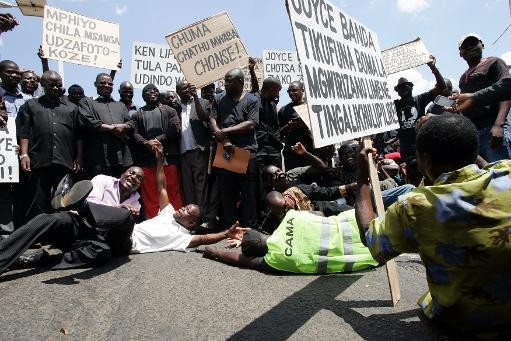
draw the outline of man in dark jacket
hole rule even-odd
[[[176,110],[180,116],[181,124],[180,149],[181,157],[181,166],[183,197],[185,205],[197,203],[203,212],[207,212],[209,197],[207,192],[208,164],[210,153],[210,132],[207,123],[209,119],[209,101],[198,97],[196,87],[185,80],[181,80],[176,85],[176,91],[179,96],[179,100],[176,106]],[[214,214],[210,220],[216,218]]]
[[[108,74],[99,73],[94,84],[97,90],[98,97],[94,99],[86,97],[79,102],[80,112],[86,119],[86,127],[89,131],[89,133],[84,141],[85,148],[84,153],[86,178],[92,178],[99,174],[103,174],[118,177],[133,163],[130,152],[127,145],[128,137],[132,130],[132,126],[129,122],[129,117],[128,110],[123,102],[116,102],[111,96],[113,89],[113,83],[112,79]]]
[[[159,148],[160,142],[163,147],[165,165],[164,169],[167,181],[167,190],[172,206],[176,209],[183,207],[180,186],[180,179],[178,167],[180,156],[179,150],[180,122],[177,112],[168,106],[159,104],[159,91],[153,83],[143,87],[142,96],[147,104],[132,115],[132,122],[134,129],[133,137],[134,141],[132,151],[135,163],[143,169],[145,176],[145,180],[141,187],[142,199],[147,219],[156,216],[159,208],[157,191],[155,150]]]

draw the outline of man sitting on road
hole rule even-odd
[[[383,263],[403,253],[418,252],[426,268],[429,291],[419,299],[419,304],[427,317],[435,321],[439,321],[471,335],[502,337],[511,335],[511,298],[509,291],[511,280],[511,251],[509,219],[511,210],[511,161],[503,160],[481,168],[475,164],[479,148],[478,132],[475,125],[466,117],[452,113],[430,117],[418,130],[416,148],[417,167],[424,176],[425,186],[420,186],[403,196],[380,217],[376,218],[372,203],[367,158],[375,150],[365,149],[359,153],[358,162],[356,212],[361,238],[378,262]]]

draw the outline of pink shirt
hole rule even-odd
[[[93,189],[89,195],[87,201],[99,204],[110,206],[118,206],[122,204],[127,204],[139,209],[141,208],[139,201],[140,195],[136,192],[132,193],[124,202],[120,202],[119,183],[119,179],[110,176],[104,175],[97,175],[91,180],[93,184]]]

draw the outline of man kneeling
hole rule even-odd
[[[269,236],[252,229],[245,229],[241,243],[242,253],[224,251],[211,246],[206,246],[205,257],[215,258],[226,263],[251,268],[259,271],[273,273],[287,272],[296,273],[319,274],[359,271],[378,266],[378,262],[373,259],[368,249],[362,244],[359,233],[354,210],[345,211],[336,216],[325,217],[304,211],[289,210],[284,217],[277,229]]]

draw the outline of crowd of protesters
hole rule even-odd
[[[511,195],[509,126],[507,121],[511,100],[508,67],[502,59],[482,56],[484,45],[480,36],[471,33],[460,40],[458,48],[469,69],[459,79],[459,92],[440,74],[434,56],[428,64],[436,80],[435,88],[413,97],[413,83],[401,77],[394,88],[399,97],[395,102],[400,129],[373,136],[375,149],[361,148],[357,140],[343,141],[340,145],[315,149],[311,132],[294,107],[305,103],[303,83],[296,81],[287,86],[290,102],[280,106],[281,81],[268,77],[259,85],[254,71],[255,61],[250,58],[251,91],[244,93],[244,73],[236,68],[225,74],[223,90],[211,84],[199,89],[185,80],[176,83],[176,91],[162,91],[150,83],[142,89],[143,107],[135,106],[133,84],[123,80],[118,87],[119,101],[113,98],[115,72],[101,73],[92,79],[97,93],[88,98],[81,85],[73,84],[66,91],[60,75],[48,68],[48,63],[40,49],[43,72],[40,78],[35,71],[21,69],[13,60],[0,61],[0,127],[12,119],[16,123],[20,169],[19,184],[0,184],[1,210],[0,271],[32,266],[63,268],[101,264],[116,255],[174,250],[179,251],[228,239],[231,246],[241,246],[241,254],[208,246],[204,256],[270,273],[311,273],[352,272],[378,266],[404,252],[419,252],[426,268],[429,291],[419,301],[425,314],[454,328],[483,335],[505,335],[511,322],[511,301],[508,291],[511,281],[509,216]],[[369,157],[375,157],[386,215],[375,218],[367,165]],[[239,148],[249,152],[245,173],[214,167],[214,157],[233,158]],[[450,108],[432,103],[439,94],[457,100]],[[58,259],[52,259],[41,246],[49,244],[63,251]],[[16,25],[11,17],[1,17],[4,32]]]

